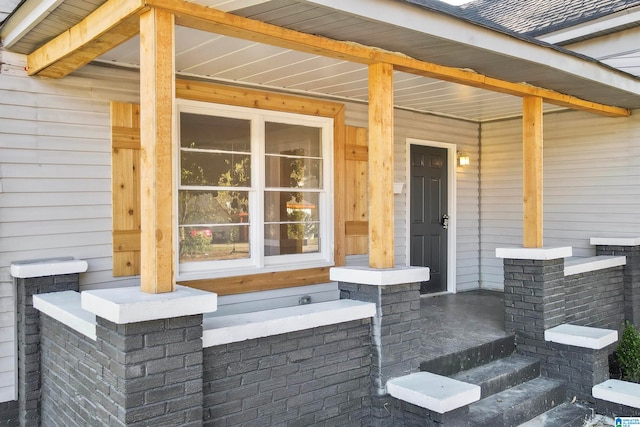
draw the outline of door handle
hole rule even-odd
[[[449,221],[449,216],[446,214],[445,213],[442,217],[441,222],[441,226],[442,224],[443,229],[448,229]]]

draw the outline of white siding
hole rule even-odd
[[[394,161],[395,165],[394,182],[406,184],[407,179],[406,163],[407,159],[406,142],[408,138],[438,142],[456,144],[458,151],[463,151],[470,155],[471,164],[465,168],[457,167],[457,202],[456,287],[458,291],[478,288],[479,284],[479,182],[479,161],[478,124],[396,109],[394,120],[395,130],[395,142]],[[399,265],[407,265],[406,240],[408,234],[406,204],[407,189],[405,184],[402,194],[395,194],[395,263]],[[348,104],[346,110],[346,121],[348,125],[364,127],[368,127],[368,114],[366,105]],[[363,265],[363,257],[353,257],[348,260],[350,265]]]
[[[16,75],[0,74],[0,401],[15,400],[15,313],[15,292],[9,268],[12,261],[63,256],[71,256],[89,261],[89,272],[80,276],[83,289],[112,286],[115,282],[111,274],[111,221],[109,101],[113,99],[124,101],[137,101],[139,84],[134,74],[88,67],[78,74],[58,81],[24,77]],[[134,284],[131,279],[116,282],[120,285]]]
[[[139,94],[138,74],[134,72],[89,66],[77,73],[61,80],[48,80],[0,73],[0,401],[15,399],[14,375],[15,293],[8,268],[13,261],[64,256],[70,256],[88,261],[90,269],[79,278],[83,290],[111,286],[137,285],[137,279],[113,279],[111,268],[111,225],[109,100],[138,102]],[[456,144],[471,156],[471,166],[458,170],[458,227],[457,268],[458,290],[478,287],[479,272],[478,193],[478,128],[476,124],[399,110],[396,114],[395,182],[406,182],[406,138],[412,138]],[[396,263],[406,265],[406,186],[404,193],[395,196]],[[367,107],[361,104],[347,104],[347,124],[367,127]],[[350,262],[363,262],[362,257],[353,257]]]
[[[544,246],[572,246],[574,256],[583,257],[593,255],[596,250],[589,245],[589,237],[640,237],[640,118],[636,110],[631,118],[608,118],[580,112],[553,113],[544,116]],[[482,125],[481,228],[482,288],[503,289],[502,260],[495,258],[496,247],[522,246],[522,138],[521,119]]]

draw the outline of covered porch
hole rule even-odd
[[[78,23],[51,41],[26,43],[29,75],[65,79],[106,80],[114,87],[121,83],[109,73],[134,81],[125,106],[111,98],[112,168],[118,154],[128,158],[128,167],[112,169],[113,250],[100,265],[109,279],[123,277],[142,291],[130,293],[131,288],[115,289],[91,305],[94,333],[86,339],[52,321],[45,342],[69,338],[92,350],[86,358],[104,360],[104,355],[93,353],[92,341],[99,340],[98,349],[117,347],[112,372],[99,368],[103,374],[104,421],[119,415],[197,418],[198,409],[206,421],[225,418],[241,424],[244,415],[270,410],[282,418],[290,404],[305,423],[319,422],[317,417],[357,417],[374,409],[384,418],[386,380],[438,359],[513,336],[503,327],[512,315],[500,294],[484,290],[420,298],[415,285],[427,275],[381,286],[382,292],[405,293],[396,308],[409,326],[386,326],[370,303],[379,289],[364,290],[366,304],[334,300],[346,321],[327,320],[333,309],[324,314],[322,322],[304,330],[292,329],[298,317],[262,318],[257,292],[331,282],[331,269],[345,267],[357,278],[360,263],[369,274],[393,276],[433,264],[412,262],[409,223],[411,177],[409,156],[411,141],[418,139],[447,150],[451,193],[447,202],[433,216],[448,238],[448,292],[482,287],[481,259],[495,259],[493,230],[481,239],[481,209],[490,214],[503,208],[503,197],[518,208],[506,212],[508,244],[543,250],[543,113],[553,113],[556,127],[563,123],[559,111],[580,110],[581,117],[606,117],[608,126],[628,117],[637,100],[637,82],[594,63],[533,42],[523,54],[510,37],[413,5],[388,2],[375,11],[363,2],[225,1],[224,10],[194,2],[163,0],[135,1],[109,0],[80,19]],[[177,202],[179,181],[176,100],[323,117],[333,120],[332,152],[322,159],[333,160],[325,196],[328,201],[322,259],[317,263],[265,266],[261,251],[250,275],[242,268],[190,276],[181,272]],[[111,388],[111,376],[123,375],[123,390],[146,368],[153,376],[161,371],[165,388],[177,389],[173,381],[187,370],[190,375],[180,387],[192,408],[177,416],[172,409],[181,405],[169,395],[162,414],[141,414],[145,407],[125,398],[111,414],[106,404],[121,397],[120,383]],[[206,338],[228,327],[209,327],[215,320],[201,314],[216,309],[215,292],[221,296],[243,294],[258,306],[247,329],[259,330],[276,323],[282,330],[240,341],[236,338]],[[149,317],[122,318],[102,310],[135,293],[137,302],[125,301],[122,306],[169,300],[184,289],[188,285],[188,300],[170,305],[188,319],[175,322],[159,310]],[[128,340],[137,326],[167,348],[138,350],[150,359],[133,367],[127,366],[130,341],[140,342],[142,333]],[[508,184],[507,194],[480,200],[480,186],[504,172],[504,161],[523,178],[498,177]],[[500,133],[502,119],[517,130],[506,145],[520,153],[506,156],[493,143],[491,131]],[[468,34],[476,30],[490,38],[478,47],[459,40],[443,40],[443,34]],[[171,339],[188,336],[192,354],[183,355]],[[208,295],[211,307],[189,306],[190,297]],[[354,298],[367,284],[351,280],[345,290]],[[404,360],[387,372],[387,350]],[[490,265],[487,271],[503,284],[504,268]],[[469,170],[455,162],[463,150],[471,156]],[[50,380],[46,403],[54,406],[56,391]],[[424,21],[405,27],[402,20],[416,14]],[[208,223],[193,237],[213,237]],[[379,401],[368,404],[371,381]],[[77,413],[92,418],[91,402]],[[291,312],[316,309],[299,303]],[[389,347],[405,333],[410,341]],[[150,391],[150,400],[166,391]],[[489,162],[481,164],[483,146]],[[197,345],[202,334],[206,349]],[[505,183],[494,186],[501,194]],[[390,342],[380,345],[381,334]],[[449,224],[438,221],[451,215]],[[482,177],[479,168],[489,165]]]

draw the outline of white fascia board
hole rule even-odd
[[[501,32],[448,15],[430,11],[408,3],[391,0],[306,0],[307,3],[315,4],[371,20],[405,28],[505,56],[542,65],[589,80],[627,91],[635,95],[640,95],[640,80],[611,69],[594,61],[590,61],[555,49],[523,40],[513,35]]]
[[[0,39],[5,49],[8,49],[20,40],[24,35],[30,31],[60,5],[65,0],[28,0],[21,5],[3,26],[0,32]]]
[[[566,42],[591,35],[621,27],[640,21],[640,7],[636,7],[618,12],[604,17],[550,33],[537,37],[537,39],[548,43],[555,44]]]

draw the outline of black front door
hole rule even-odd
[[[447,197],[447,149],[415,145],[411,145],[410,154],[411,193],[410,197],[410,257],[412,266],[424,266],[430,268],[430,281],[421,283],[421,293],[430,293],[447,291],[447,233],[448,221],[447,208],[448,204]]]

